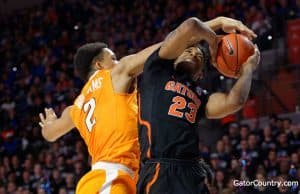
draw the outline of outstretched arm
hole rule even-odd
[[[39,114],[41,120],[39,124],[42,128],[42,134],[45,139],[50,142],[54,142],[54,141],[68,132],[73,128],[75,127],[69,113],[70,109],[73,106],[67,106],[62,113],[61,117],[57,118],[56,114],[52,108],[49,109],[45,108],[45,115],[42,113]]]
[[[241,75],[233,87],[228,94],[224,93],[215,93],[210,96],[207,103],[206,108],[206,114],[207,118],[221,118],[237,111],[242,108],[248,97],[249,91],[250,91],[253,72],[257,67],[260,60],[260,54],[258,49],[256,46],[255,53],[250,57],[249,57],[245,64],[242,64]]]
[[[169,59],[174,59],[178,57],[186,48],[199,42],[204,39],[209,45],[213,64],[215,62],[215,58],[217,51],[218,43],[218,39],[214,31],[221,29],[227,33],[234,33],[239,32],[245,35],[250,39],[252,39],[256,37],[255,33],[248,28],[239,21],[237,20],[225,17],[218,17],[212,20],[205,22],[200,21],[198,18],[193,17],[186,20],[178,27],[167,36],[162,45],[159,55],[164,58]]]
[[[173,31],[168,35],[162,44],[161,48],[159,52],[160,57],[167,59],[174,59],[181,55],[185,49],[192,45],[196,44],[202,40],[205,40],[209,45],[211,49],[212,50],[216,50],[217,46],[217,37],[215,33],[208,25],[197,18],[193,17],[186,20],[182,23]]]
[[[146,48],[142,50],[137,53],[130,55],[124,57],[120,59],[120,63],[114,70],[114,72],[118,74],[122,74],[129,77],[135,77],[141,73],[142,73],[144,65],[144,64],[149,56],[157,49],[160,47],[161,43],[162,42],[160,42]]]

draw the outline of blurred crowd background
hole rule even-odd
[[[28,8],[15,11],[7,15],[1,15],[0,20],[0,148],[0,194],[56,193],[63,194],[73,194],[79,178],[90,169],[88,155],[86,147],[75,129],[54,143],[48,143],[41,136],[38,113],[43,112],[43,107],[53,107],[58,114],[68,105],[72,104],[83,83],[79,79],[74,73],[73,64],[73,56],[77,48],[84,43],[92,41],[102,41],[107,43],[112,50],[116,52],[118,58],[137,51],[156,42],[163,40],[166,35],[186,18],[195,16],[205,21],[220,16],[227,16],[241,20],[258,34],[256,42],[262,51],[272,49],[276,39],[287,36],[285,28],[287,21],[300,17],[300,0],[188,0],[184,1],[162,0],[131,1],[121,0],[86,1],[72,0],[51,0]],[[299,187],[233,187],[233,180],[296,180],[300,183],[300,122],[294,122],[290,119],[273,114],[269,116],[267,124],[262,127],[239,124],[241,116],[229,121],[225,125],[219,124],[213,126],[223,132],[221,137],[214,145],[200,144],[200,155],[210,164],[215,174],[213,193],[229,194],[234,193],[298,193]],[[211,92],[222,89],[218,81],[214,84],[208,84],[204,82]],[[248,102],[251,118],[257,118],[258,114],[251,114],[251,101]],[[215,70],[209,69],[208,75],[215,75]]]

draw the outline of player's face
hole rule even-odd
[[[116,57],[116,56],[113,51],[108,48],[104,48],[103,51],[103,58],[101,62],[100,63],[102,68],[106,69],[110,69],[112,68],[119,63],[119,62]]]
[[[182,69],[191,76],[194,81],[196,81],[202,78],[203,78],[204,61],[202,51],[197,47],[189,47],[179,56],[175,62],[175,68],[178,69],[178,68]]]

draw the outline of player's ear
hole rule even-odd
[[[103,68],[100,61],[96,61],[94,65],[94,69],[100,70],[98,69],[103,69]]]

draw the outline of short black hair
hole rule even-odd
[[[79,76],[82,80],[87,81],[88,79],[89,74],[91,70],[92,65],[95,58],[101,58],[102,56],[102,52],[104,48],[108,48],[107,44],[106,44],[102,42],[96,42],[92,43],[89,43],[85,44],[77,49],[77,51],[74,57],[74,60],[75,70]]]
[[[211,54],[210,56],[209,46],[207,42],[201,41],[201,42],[197,44],[197,47],[201,50],[203,55],[203,59],[205,66],[207,66],[211,65],[211,60],[210,62]]]

